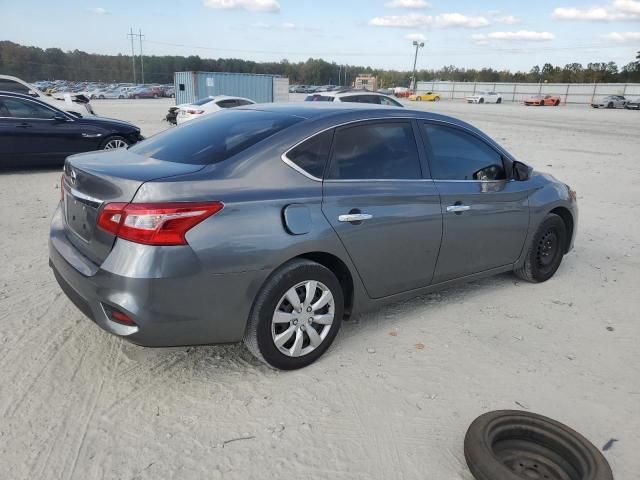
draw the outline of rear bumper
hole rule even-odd
[[[258,271],[220,274],[207,273],[197,261],[195,254],[185,261],[184,251],[179,256],[184,268],[176,269],[167,260],[167,249],[160,252],[146,276],[134,262],[148,262],[153,253],[148,247],[117,240],[122,243],[110,255],[101,267],[84,257],[65,237],[61,208],[58,208],[52,220],[49,243],[49,263],[61,288],[78,309],[105,331],[122,337],[136,344],[155,347],[236,342],[242,339],[253,299],[267,275],[267,271]],[[137,325],[129,326],[111,320],[105,311],[105,307],[125,312]],[[121,271],[108,271],[107,266],[120,265]],[[129,245],[135,245],[130,253],[125,253]],[[187,247],[167,247],[192,250]],[[147,250],[143,255],[139,248]]]

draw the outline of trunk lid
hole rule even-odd
[[[64,176],[63,214],[65,221],[65,232],[69,240],[79,251],[96,264],[100,265],[108,255],[114,244],[115,236],[97,227],[97,221],[101,208],[104,204],[116,202],[131,202],[140,186],[148,181],[196,172],[205,166],[164,161],[135,154],[125,149],[104,152],[93,152],[71,156],[65,161]]]

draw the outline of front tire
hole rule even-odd
[[[344,313],[344,296],[340,283],[334,274],[324,266],[308,260],[298,259],[285,264],[273,273],[262,288],[256,298],[250,314],[244,338],[244,342],[250,352],[258,359],[276,369],[291,370],[306,367],[315,361],[328,349],[339,331]]]
[[[502,102],[502,98],[498,98],[496,102],[497,104],[501,104]]]
[[[613,109],[614,107],[614,105],[611,101],[607,106],[608,109]]]
[[[559,267],[562,260],[567,242],[567,229],[565,224],[561,217],[555,214],[548,214],[538,228],[527,251],[524,264],[518,269],[514,271],[517,276],[524,280],[534,283],[541,283],[551,278],[556,272]]]
[[[104,140],[100,146],[99,150],[109,150],[123,148],[129,147],[130,143],[125,137],[115,135],[108,137]]]
[[[485,102],[484,98],[480,98],[478,103],[483,104]]]

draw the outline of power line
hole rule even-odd
[[[152,40],[146,40],[148,43],[176,47],[198,49],[212,51],[280,55],[338,56],[384,57],[397,57],[399,52],[351,52],[347,51],[335,52],[325,51],[321,52],[305,51],[288,51],[266,50],[223,48],[175,43]],[[541,46],[503,48],[497,47],[489,47],[480,51],[460,50],[448,50],[440,49],[433,52],[434,56],[453,55],[494,55],[498,52],[509,53],[532,53],[544,51],[583,50],[591,50],[608,49],[612,48],[619,49],[620,45],[598,44],[592,44],[590,45],[582,45],[559,47],[539,47]]]

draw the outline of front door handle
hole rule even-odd
[[[339,215],[338,220],[341,222],[359,222],[373,218],[374,217],[370,214],[362,213],[349,213],[351,214],[347,214]]]
[[[456,213],[461,213],[465,211],[467,211],[471,209],[471,207],[467,205],[457,204],[453,205],[451,205],[446,207],[446,211],[458,214]]]

